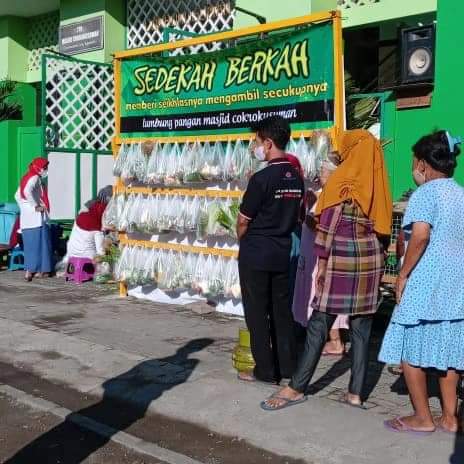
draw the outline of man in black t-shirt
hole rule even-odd
[[[266,382],[278,383],[283,377],[291,377],[295,368],[296,358],[296,345],[294,333],[294,325],[289,298],[289,272],[291,241],[291,234],[298,222],[304,187],[300,173],[292,166],[284,151],[290,137],[290,126],[286,120],[277,115],[260,121],[252,129],[256,134],[254,156],[261,161],[267,161],[267,167],[257,172],[251,177],[241,205],[237,225],[237,232],[240,243],[239,258],[240,281],[246,322],[251,335],[251,348],[256,365],[253,373],[239,373],[239,379],[249,381],[259,380]]]

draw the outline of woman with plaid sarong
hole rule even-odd
[[[317,290],[312,304],[314,311],[308,323],[304,350],[299,357],[297,368],[288,386],[261,403],[261,407],[266,410],[278,410],[306,400],[305,392],[318,364],[329,330],[338,315],[344,314],[350,316],[351,354],[352,362],[349,389],[340,401],[349,405],[363,408],[362,397],[368,365],[368,346],[373,316],[377,309],[380,280],[384,269],[384,249],[382,242],[387,241],[391,228],[392,202],[381,145],[367,130],[353,130],[344,133],[339,156],[341,164],[328,181],[319,198],[316,210],[319,222],[315,245],[315,251],[318,257]]]

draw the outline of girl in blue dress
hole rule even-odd
[[[456,389],[460,372],[464,369],[464,189],[452,178],[460,151],[457,145],[461,140],[453,138],[445,131],[439,131],[421,138],[413,147],[413,177],[419,187],[412,196],[405,214],[403,227],[410,235],[406,254],[397,282],[397,305],[385,335],[379,357],[380,361],[392,364],[401,364],[414,411],[413,415],[386,421],[385,425],[393,431],[426,434],[440,429],[456,433],[458,429]],[[433,418],[429,406],[426,382],[426,372],[429,368],[438,371],[442,402],[442,416]]]

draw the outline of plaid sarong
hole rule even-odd
[[[321,258],[328,259],[326,276],[322,293],[314,298],[312,305],[315,310],[332,314],[345,314],[352,315],[367,314],[376,312],[378,304],[379,286],[384,269],[384,259],[383,248],[374,231],[372,222],[364,216],[360,208],[355,204],[344,203],[324,210],[321,216],[315,243],[315,252]]]

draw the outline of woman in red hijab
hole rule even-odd
[[[39,157],[34,159],[30,165],[28,171],[22,178],[15,197],[20,209],[20,228],[22,233],[24,253],[25,279],[30,282],[33,276],[43,276],[50,273],[53,267],[52,250],[49,223],[48,225],[50,206],[46,187],[43,182],[47,175],[48,163],[48,159]]]
[[[109,185],[99,191],[97,198],[86,205],[87,209],[80,212],[76,218],[67,246],[67,254],[66,258],[73,257],[95,259],[96,256],[100,256],[105,254],[104,243],[104,235],[102,229],[102,218],[107,205],[112,195],[112,186]]]

